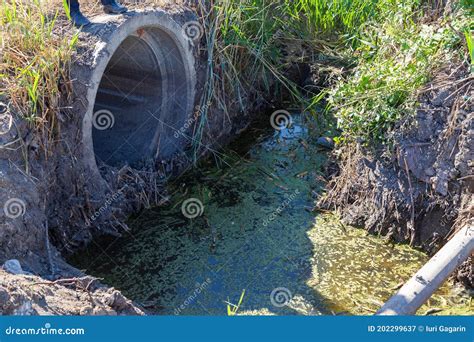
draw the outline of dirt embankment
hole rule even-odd
[[[466,63],[462,65],[451,65],[437,72],[434,78],[419,94],[419,104],[415,117],[402,121],[392,134],[393,145],[377,149],[361,146],[355,143],[337,150],[332,177],[329,185],[328,196],[319,201],[319,206],[338,210],[345,222],[349,224],[364,227],[370,232],[384,236],[398,242],[408,242],[414,246],[418,246],[430,253],[436,252],[457,229],[469,222],[473,225],[474,199],[473,195],[474,185],[473,169],[474,149],[474,78]],[[474,286],[474,267],[472,258],[458,271],[457,280],[468,286]]]
[[[25,274],[21,275],[12,275],[0,270],[0,311],[0,315],[143,315],[144,313],[118,291],[113,288],[107,288],[100,285],[96,279],[88,277],[64,279],[53,282],[47,281],[37,276]]]
[[[168,179],[192,165],[192,159],[181,156],[174,156],[168,160],[158,160],[139,171],[126,166],[121,168],[102,167],[102,176],[108,186],[106,191],[98,190],[90,171],[83,161],[85,152],[82,140],[83,117],[75,109],[85,105],[80,89],[89,87],[72,79],[59,81],[60,110],[56,115],[60,126],[54,139],[42,135],[30,124],[23,119],[20,111],[12,106],[8,107],[8,113],[14,119],[9,131],[0,133],[0,250],[0,265],[18,260],[22,269],[20,273],[13,269],[6,273],[0,270],[0,314],[65,314],[140,313],[140,309],[128,306],[124,309],[118,309],[106,298],[116,292],[98,287],[89,287],[86,291],[76,283],[65,286],[64,282],[48,283],[60,279],[85,277],[82,273],[66,263],[63,257],[88,244],[94,237],[105,234],[119,235],[128,229],[125,223],[128,216],[146,207],[159,204],[167,198],[165,183]],[[256,109],[264,105],[264,96],[257,95],[257,87],[246,90],[247,96],[237,103],[227,99],[226,108],[222,108],[222,103],[209,105],[197,156],[206,155],[210,150],[218,149],[251,123],[253,113],[259,113]],[[71,63],[94,63],[94,45],[103,44],[100,36],[127,20],[127,16],[115,16],[107,24],[80,34],[77,52]],[[189,136],[193,135],[194,126],[202,119],[199,115],[202,111],[201,95],[206,90],[207,76],[207,56],[204,36],[201,43],[193,46],[197,78],[194,121],[186,129]],[[188,8],[172,4],[160,8],[168,13],[178,24],[183,25],[191,20],[198,20],[197,15]],[[62,15],[58,20],[59,25],[57,35],[71,31],[70,23]],[[98,12],[83,8],[91,17]],[[12,102],[6,98],[0,98],[3,103]],[[71,305],[62,305],[62,298]],[[33,285],[43,282],[48,284]],[[53,294],[47,289],[54,289]]]

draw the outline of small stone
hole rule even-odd
[[[93,316],[116,316],[117,314],[114,310],[110,309],[101,306],[97,306],[93,308],[92,313]]]
[[[128,301],[127,300],[119,291],[115,290],[110,296],[106,298],[106,304],[110,306],[112,308],[116,310],[122,310],[128,307],[129,305]]]
[[[328,149],[333,149],[335,146],[333,139],[328,137],[320,137],[317,141],[316,143],[321,146]]]
[[[12,260],[8,260],[4,263],[3,268],[6,272],[16,275],[21,275],[28,274],[28,273],[23,271],[21,265],[19,261],[15,259],[10,259]]]

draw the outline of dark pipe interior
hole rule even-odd
[[[155,54],[146,42],[135,36],[129,36],[121,45],[111,59],[103,75],[97,94],[94,113],[103,110],[109,111],[113,117],[114,125],[104,130],[93,128],[94,149],[98,162],[114,166],[121,166],[126,163],[133,165],[144,159],[149,159],[155,153],[153,143],[158,127],[162,101],[162,78]],[[100,120],[100,114],[94,120]]]

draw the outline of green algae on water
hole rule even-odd
[[[125,295],[143,305],[152,313],[170,315],[227,315],[227,302],[237,303],[244,289],[246,293],[238,314],[316,315],[325,314],[371,314],[394,292],[397,285],[407,280],[428,258],[423,254],[406,246],[390,245],[380,238],[367,235],[365,231],[343,226],[334,215],[317,215],[311,211],[316,194],[323,189],[321,168],[326,159],[324,151],[315,143],[318,137],[310,136],[307,126],[316,124],[300,116],[293,116],[293,127],[276,132],[243,154],[227,151],[217,167],[208,162],[170,184],[171,202],[165,206],[148,210],[129,222],[132,231],[117,240],[105,241],[99,246],[93,246],[71,260],[73,264],[100,278],[107,284],[123,291]],[[435,307],[444,310],[439,313],[462,312],[473,314],[467,296],[451,295],[451,286],[445,286],[420,313]],[[198,200],[202,205],[202,215],[191,219],[182,214],[181,205],[188,199]],[[250,145],[248,139],[240,145]]]

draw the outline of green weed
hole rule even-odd
[[[399,10],[386,18],[383,22],[366,25],[359,33],[359,46],[352,54],[355,58],[356,65],[345,78],[341,78],[335,87],[330,90],[329,104],[337,119],[338,127],[342,130],[343,139],[361,140],[367,143],[374,141],[385,142],[388,133],[400,119],[413,114],[416,107],[416,91],[429,81],[433,71],[449,60],[454,61],[459,53],[461,44],[458,32],[463,24],[457,14],[449,18],[444,18],[442,22],[424,24],[419,21],[421,14],[420,9],[409,6],[400,6]]]
[[[244,289],[241,294],[241,295],[237,304],[231,304],[229,298],[226,303],[227,305],[227,312],[228,316],[235,316],[240,308],[241,305],[243,301],[245,294],[245,289]]]
[[[38,1],[12,0],[3,2],[0,6],[0,25],[2,44],[0,67],[0,73],[2,77],[0,84],[0,93],[8,98],[16,112],[41,131],[42,135],[47,138],[52,139],[58,130],[57,114],[59,110],[61,93],[60,82],[68,79],[67,65],[75,48],[77,41],[77,35],[60,33],[55,32],[61,8],[57,6],[48,6],[48,2]]]

